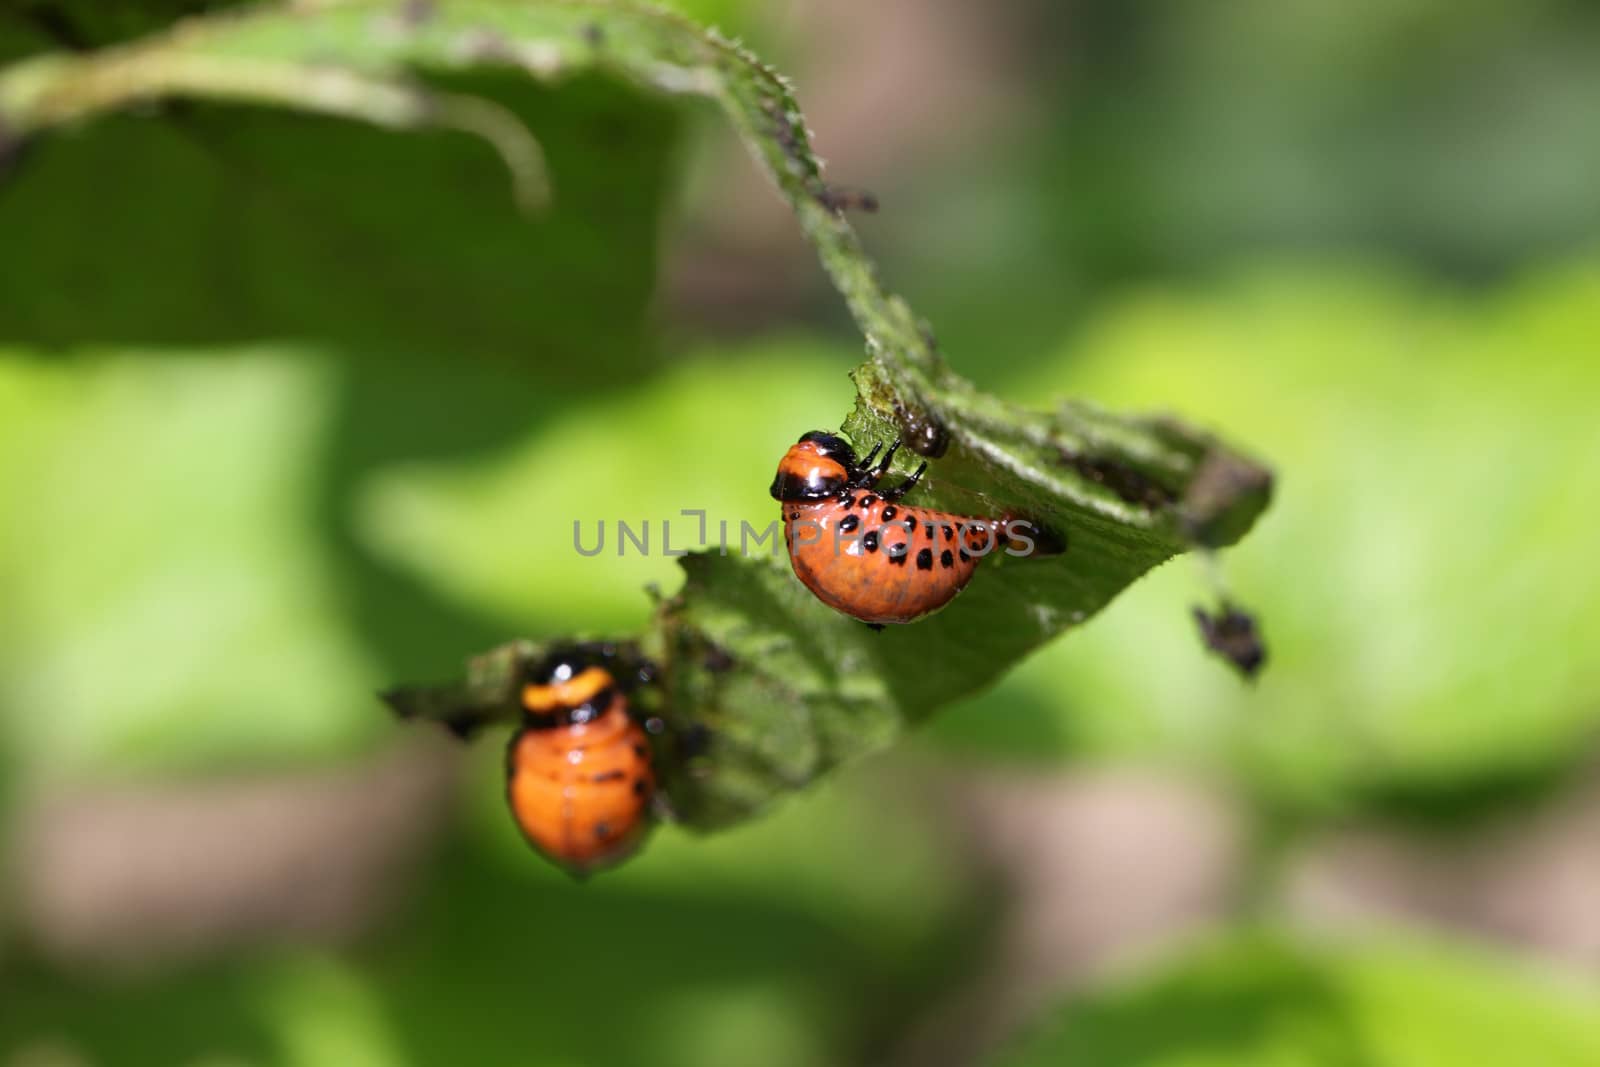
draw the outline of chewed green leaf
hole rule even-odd
[[[1123,418],[1074,402],[1046,411],[1017,408],[980,392],[945,367],[930,329],[881,284],[810,148],[806,124],[785,79],[735,44],[662,8],[578,0],[443,0],[428,4],[353,0],[224,14],[193,20],[169,33],[104,52],[28,60],[0,73],[0,128],[9,139],[32,136],[115,109],[175,95],[297,108],[401,128],[441,125],[479,134],[500,151],[524,200],[538,197],[543,170],[534,137],[494,104],[432,88],[415,76],[497,68],[545,81],[597,69],[659,93],[705,97],[718,104],[785,198],[865,336],[868,359],[855,373],[857,401],[841,427],[863,449],[899,438],[937,458],[911,501],[975,515],[1029,519],[1065,550],[1034,558],[995,558],[952,606],[926,621],[877,633],[823,606],[793,579],[775,535],[752,555],[712,550],[685,559],[686,582],[632,641],[659,662],[662,685],[642,701],[668,728],[667,791],[680,820],[707,827],[738,819],[849,757],[878,748],[942,705],[989,684],[1034,648],[1092,616],[1147,570],[1192,547],[1222,548],[1245,534],[1266,505],[1272,481],[1264,468],[1204,433],[1167,418]],[[482,656],[462,683],[390,694],[402,713],[440,719],[460,728],[514,713],[514,673],[538,647],[518,642]],[[778,446],[815,426],[777,427]],[[917,457],[905,449],[895,469],[907,474]]]

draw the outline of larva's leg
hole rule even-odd
[[[863,469],[857,481],[858,487],[870,489],[886,474],[894,456],[900,447],[900,443],[897,439],[883,455],[874,466],[868,467],[863,463]]]
[[[927,468],[928,464],[925,460],[913,474],[908,477],[900,484],[892,489],[883,490],[880,494],[885,500],[898,501],[912,488],[916,485]]]

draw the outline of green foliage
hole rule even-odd
[[[944,367],[928,328],[882,286],[820,175],[802,118],[783,79],[735,46],[659,9],[597,3],[489,4],[460,1],[407,10],[376,2],[219,16],[111,54],[33,60],[0,75],[0,119],[22,136],[138,101],[175,95],[289,105],[394,126],[444,125],[480,134],[499,150],[525,200],[543,190],[542,154],[510,112],[474,93],[420,88],[397,77],[407,67],[460,72],[513,66],[542,79],[598,67],[656,89],[705,95],[717,101],[777,183],[865,334],[870,360],[855,373],[860,402],[845,427],[860,448],[898,438],[897,417],[907,412],[942,425],[952,446],[917,498],[965,514],[1023,516],[1066,541],[1065,555],[998,568],[947,612],[915,627],[875,635],[810,599],[779,566],[718,553],[695,557],[686,584],[639,641],[665,673],[662,710],[677,733],[710,727],[710,744],[691,766],[669,765],[667,787],[679,819],[702,827],[745,816],[781,790],[801,786],[848,755],[873,750],[943,703],[985,686],[1037,645],[1090,617],[1143,571],[1194,544],[1224,546],[1247,531],[1269,496],[1270,476],[1207,437],[1170,420],[1115,419],[1079,405],[1035,414],[985,396]],[[515,716],[515,693],[497,675],[492,691],[467,695],[472,708]],[[581,360],[580,352],[540,352],[542,361]],[[589,345],[604,341],[604,330],[575,330]],[[597,498],[592,470],[576,499]],[[1243,472],[1242,480],[1209,477],[1218,467]],[[419,697],[402,693],[397,706],[415,711]],[[419,700],[431,714],[440,702],[430,694]]]
[[[332,577],[305,531],[316,488],[316,442],[334,416],[315,365],[283,352],[252,352],[191,365],[168,353],[128,357],[83,353],[73,362],[7,360],[0,378],[0,489],[32,504],[8,515],[0,572],[7,608],[0,620],[0,724],[32,773],[68,777],[114,765],[125,770],[299,754],[375,736],[373,724],[349,713],[346,694],[370,686],[382,675],[335,620]]]
[[[703,509],[711,546],[725,540],[738,553],[742,521],[763,531],[778,510],[764,493],[789,427],[815,427],[835,421],[851,353],[825,341],[796,339],[692,352],[646,378],[580,397],[531,425],[518,441],[495,454],[390,466],[361,490],[353,504],[357,535],[393,568],[413,575],[446,598],[493,611],[506,633],[554,634],[573,629],[616,633],[638,626],[647,585],[670,591],[683,581],[678,559],[665,553],[699,547],[700,520],[680,509]],[[648,553],[621,539],[618,522],[649,538]],[[586,553],[605,537],[597,555],[574,551],[575,523]],[[770,537],[759,550],[770,554],[776,546]]]
[[[1168,971],[1138,982],[1089,994],[1063,1009],[1046,1027],[999,1061],[1004,1067],[1434,1067],[1510,1060],[1560,1067],[1580,1067],[1600,1059],[1600,1004],[1591,990],[1570,987],[1455,949],[1398,946],[1317,951],[1270,940],[1243,938],[1210,946]]]
[[[944,372],[915,316],[883,294],[825,194],[782,83],[681,23],[606,4],[600,43],[577,6],[446,2],[414,33],[401,0],[212,21],[185,42],[289,65],[345,65],[407,133],[223,103],[199,84],[181,101],[76,121],[110,97],[45,99],[54,130],[1,157],[0,378],[0,817],[42,788],[119,777],[304,765],[395,739],[370,694],[402,678],[445,677],[508,634],[637,633],[651,583],[670,595],[685,579],[675,559],[615,554],[615,519],[672,519],[674,547],[694,540],[683,506],[762,526],[777,513],[764,491],[779,451],[802,429],[838,425],[859,343],[805,335],[662,352],[649,306],[686,115],[662,95],[711,94],[757,144],[870,339],[850,432],[886,439],[897,400],[946,417],[958,437],[922,499],[964,509],[1035,509],[1070,534],[1065,559],[993,565],[945,616],[878,638],[816,606],[784,570],[703,555],[648,637],[681,665],[669,684],[724,740],[712,778],[679,788],[698,826],[724,824],[1005,673],[997,686],[926,724],[957,759],[1170,758],[1221,769],[1264,814],[1339,815],[1367,806],[1459,816],[1536,788],[1585,755],[1598,713],[1592,486],[1599,483],[1594,267],[1577,265],[1475,290],[1285,260],[1216,281],[1113,292],[1061,342],[1075,295],[1154,266],[1200,270],[1235,250],[1361,233],[1462,272],[1582,241],[1595,201],[1585,180],[1588,14],[1549,49],[1558,4],[1362,4],[1309,18],[1273,7],[1073,5],[1078,56],[1060,86],[1031,85],[1046,117],[1023,165],[960,145],[916,180],[962,184],[957,213],[886,195],[907,233],[891,272],[936,313],[952,361],[1019,407],[977,395]],[[64,972],[7,931],[0,945],[0,1062],[795,1065],[872,1064],[970,975],[1000,910],[939,806],[881,758],[713,836],[665,826],[636,862],[579,888],[532,859],[505,816],[495,739],[469,750],[468,806],[390,935],[353,950],[268,948],[134,978]],[[1253,940],[1221,946],[1148,981],[1085,993],[1017,1062],[1444,1065],[1518,1057],[1555,1065],[1596,1061],[1593,998],[1469,955],[1418,950],[1320,953]],[[1230,584],[1263,619],[1274,666],[1248,689],[1201,652],[1187,607],[1215,595],[1192,565],[1157,567],[1078,634],[1021,657],[1198,535],[1228,542],[1257,515],[1259,493],[1205,515],[1187,491],[1208,439],[1159,421],[1037,410],[1059,394],[1190,411],[1284,466],[1282,500],[1229,560]],[[159,30],[184,0],[111,5],[62,0],[95,46]],[[91,68],[51,57],[0,75],[0,140],[11,149],[44,80]],[[455,128],[478,125],[555,192],[545,215],[519,215],[495,154]],[[1171,506],[1140,507],[1083,471],[1101,458],[1165,485]],[[37,56],[58,42],[0,11],[0,57]],[[511,60],[464,34],[502,18],[507,41],[561,43]],[[571,551],[571,519],[613,524],[602,559]],[[740,22],[745,6],[708,0],[690,13]]]
[[[1501,294],[1471,297],[1379,271],[1264,269],[1195,295],[1150,290],[1111,308],[1072,343],[1058,370],[1012,386],[1019,397],[1067,389],[1139,404],[1159,388],[1250,432],[1252,446],[1282,459],[1288,471],[1271,519],[1230,560],[1230,578],[1263,617],[1274,660],[1257,685],[1243,692],[1192,653],[1193,632],[1180,610],[1205,593],[1199,574],[1165,567],[1080,637],[1025,664],[990,701],[979,701],[940,728],[965,736],[986,734],[1006,715],[1034,720],[1021,740],[1036,758],[1157,752],[1222,764],[1271,802],[1325,814],[1364,804],[1464,812],[1460,802],[1552,775],[1581,760],[1600,723],[1600,662],[1575,650],[1600,645],[1600,582],[1586,560],[1594,540],[1595,502],[1575,486],[1600,484],[1600,436],[1587,402],[1600,388],[1600,330],[1592,313],[1600,288],[1593,266],[1551,270]]]
[[[537,423],[615,379],[646,377],[657,361],[645,327],[669,152],[678,128],[672,114],[611,83],[583,79],[559,91],[491,83],[502,101],[542,129],[556,180],[567,187],[560,212],[524,220],[507,200],[503,171],[468,142],[388,135],[365,127],[199,107],[166,119],[120,118],[34,146],[0,192],[3,288],[0,477],[21,502],[4,527],[0,720],[29,776],[291,762],[344,750],[388,732],[370,694],[399,675],[443,673],[508,631],[482,607],[441,601],[373,553],[353,512],[370,479],[391,468],[496,455]]]

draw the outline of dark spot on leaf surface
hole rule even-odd
[[[1152,478],[1123,462],[1105,457],[1092,456],[1063,448],[1058,451],[1060,462],[1085,478],[1109,489],[1125,502],[1149,508],[1160,508],[1172,503],[1176,498],[1176,494]]]
[[[843,213],[849,211],[861,211],[869,214],[877,212],[879,208],[878,198],[867,190],[846,186],[824,185],[818,194],[818,199],[825,207],[837,213]]]

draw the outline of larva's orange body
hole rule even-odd
[[[616,862],[633,853],[648,832],[656,781],[645,731],[630,717],[627,698],[609,671],[579,655],[554,656],[522,690],[524,725],[513,738],[507,752],[508,800],[514,819],[529,842],[546,857],[579,875]]]
[[[874,467],[877,450],[858,463],[851,447],[837,437],[820,431],[806,435],[785,454],[770,492],[782,505],[786,543],[796,576],[825,604],[870,624],[907,623],[942,608],[969,583],[982,557],[1008,543],[1007,523],[898,504],[899,498],[917,482],[926,464],[894,489],[874,492],[899,444],[895,443]]]

